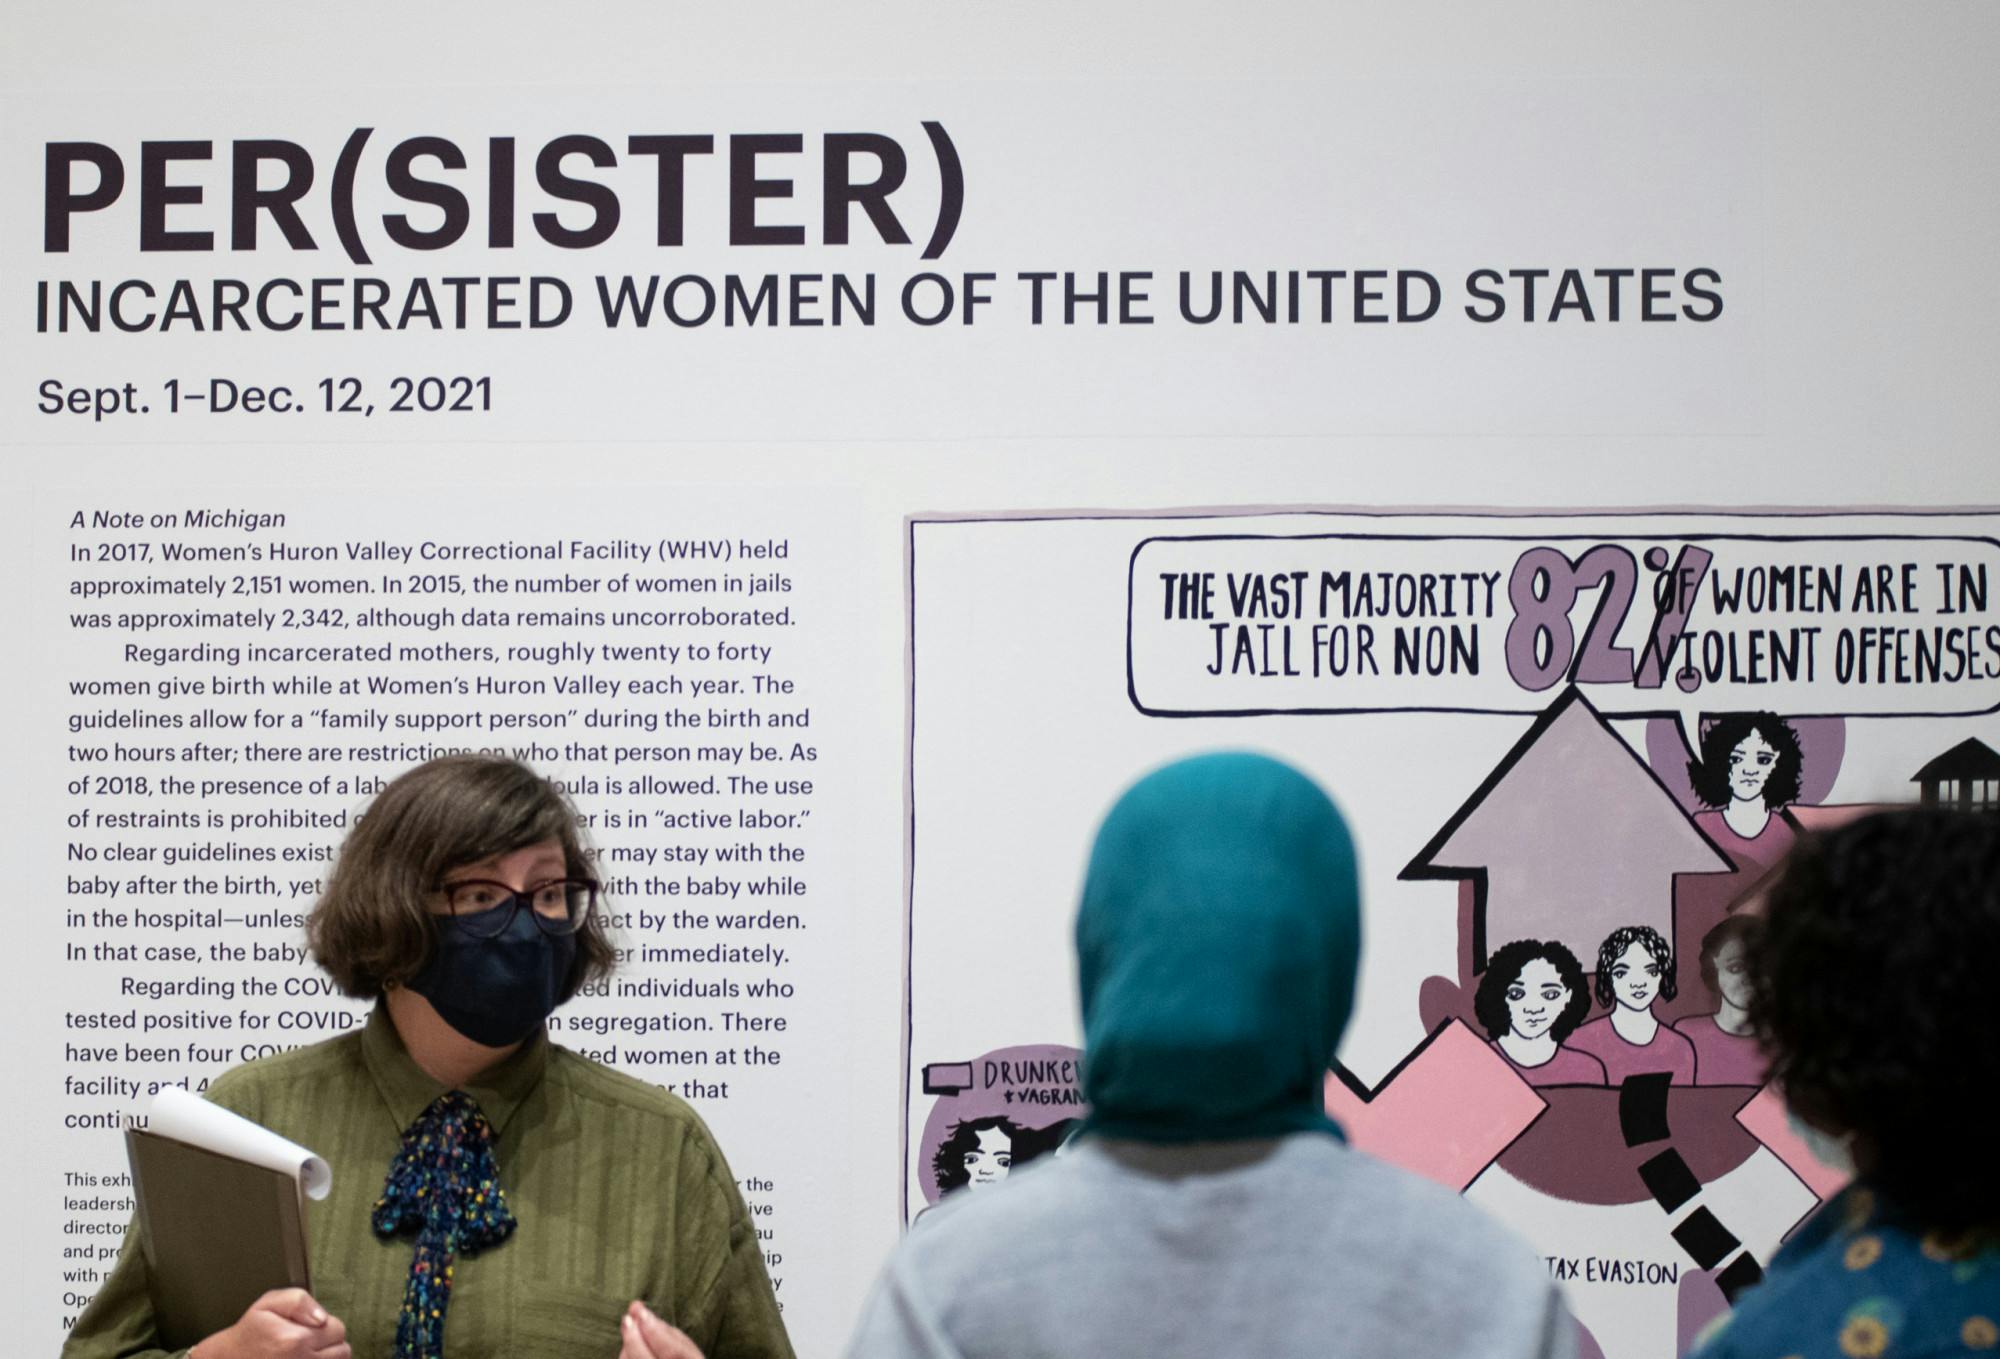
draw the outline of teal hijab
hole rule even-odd
[[[1083,1128],[1103,1135],[1161,1143],[1272,1137],[1305,1130],[1341,1135],[1323,1109],[1323,1081],[1352,1008],[1359,949],[1358,885],[1353,844],[1339,811],[1312,780],[1277,760],[1234,752],[1184,759],[1143,778],[1113,806],[1094,843],[1076,926],[1085,1046],[1083,1092],[1090,1110]]]

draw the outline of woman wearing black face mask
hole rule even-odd
[[[727,1165],[695,1113],[672,1095],[551,1044],[543,1021],[583,985],[608,973],[613,957],[572,809],[546,781],[511,759],[451,755],[407,772],[383,790],[351,833],[306,929],[313,955],[347,995],[379,1000],[363,1031],[237,1068],[211,1086],[209,1098],[319,1152],[334,1165],[333,1194],[310,1214],[313,1297],[296,1290],[265,1295],[233,1326],[183,1352],[191,1359],[348,1359],[352,1355],[423,1359],[591,1355],[635,1359],[791,1356],[754,1232]],[[65,1359],[165,1358],[154,1331],[143,1256],[129,1248],[65,1344]]]

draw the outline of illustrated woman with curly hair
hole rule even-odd
[[[1563,1044],[1590,1010],[1590,996],[1580,964],[1566,947],[1553,941],[1516,940],[1494,952],[1475,992],[1474,1012],[1496,1048],[1514,1064],[1531,1086],[1602,1085],[1608,1080],[1601,1060]]]
[[[2000,1087],[2000,1044],[1994,1041],[1993,961],[2000,956],[2000,819],[1977,813],[1914,809],[1876,815],[1802,840],[1766,894],[1764,925],[1746,941],[1750,1020],[1795,1120],[1846,1151],[1859,1178],[1795,1231],[1767,1266],[1764,1283],[1740,1296],[1732,1317],[1696,1351],[1700,1359],[1741,1359],[1786,1354],[1943,1356],[2000,1352],[2000,1159],[1994,1156],[1992,1093]]]
[[[1022,1130],[1010,1118],[995,1116],[962,1121],[953,1126],[950,1133],[939,1146],[932,1163],[933,1176],[941,1195],[963,1188],[981,1189],[1004,1182],[1015,1162],[1015,1149]]]
[[[1723,715],[1704,731],[1698,760],[1689,761],[1688,772],[1695,793],[1706,809],[1695,814],[1695,823],[1741,867],[1768,867],[1779,860],[1795,839],[1798,828],[1785,809],[1800,797],[1803,758],[1799,738],[1789,723],[1769,712]]]
[[[1663,1071],[1671,1073],[1673,1085],[1695,1083],[1696,1051],[1686,1037],[1659,1021],[1650,1008],[1655,1000],[1672,1000],[1677,994],[1674,953],[1665,938],[1649,926],[1626,926],[1613,931],[1600,948],[1594,978],[1595,997],[1609,1009],[1607,1015],[1580,1026],[1570,1044],[1604,1063],[1609,1084],[1619,1085],[1629,1076]]]

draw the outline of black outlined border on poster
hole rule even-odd
[[[1918,522],[1934,519],[1973,519],[2000,514],[2000,505],[1933,506],[1869,505],[1830,507],[1767,505],[1720,507],[1714,505],[1521,507],[1426,505],[1265,504],[1226,506],[1173,506],[1146,508],[1050,508],[1035,510],[932,511],[909,514],[904,520],[905,649],[903,951],[899,1084],[897,1092],[899,1153],[898,1230],[909,1223],[911,1111],[917,1097],[912,1088],[914,891],[917,858],[915,788],[917,701],[916,576],[918,529],[957,525],[1054,522],[1221,521],[1318,517],[1390,523],[1413,519],[1445,519],[1507,523],[1519,521],[1610,520],[1639,524],[1666,519],[1844,521],[1863,519]],[[1836,540],[1841,536],[1883,540],[1934,540],[1959,536],[1911,534],[1773,536],[1773,541]],[[1484,536],[1570,541],[1607,536],[1598,534]],[[1677,709],[1653,713],[1617,713],[1617,717],[1675,716]],[[1521,717],[1533,714],[1533,708],[1491,714]],[[1218,534],[1209,537],[1280,537],[1289,535]],[[1129,683],[1130,580],[1128,564],[1128,701]],[[1476,538],[1477,534],[1435,535],[1439,537]],[[1758,535],[1711,535],[1753,540]],[[1225,716],[1259,715],[1233,710]],[[1355,538],[1355,534],[1316,536]]]
[[[1601,543],[1614,534],[1418,534],[1328,533],[1287,535],[1229,534],[1195,535],[1152,535],[1137,543],[1128,559],[1126,622],[1126,693],[1133,707],[1145,716],[1171,719],[1273,716],[1326,716],[1380,713],[1416,713],[1527,716],[1537,711],[1547,691],[1523,691],[1523,705],[1503,707],[1467,706],[1332,706],[1233,707],[1214,709],[1148,707],[1139,696],[1132,641],[1136,602],[1137,563],[1140,553],[1152,543],[1287,542],[1515,542],[1524,544]],[[1980,536],[1904,534],[1790,535],[1705,533],[1658,539],[1658,546],[1723,543],[1965,543],[1987,546],[2000,556],[2000,540]],[[1806,719],[1855,716],[1899,718],[1970,718],[2000,712],[2000,700],[1984,709],[1931,712],[1787,712],[1786,717]],[[1611,715],[1620,718],[1674,717],[1682,709],[1670,705],[1659,707],[1618,708]],[[1605,685],[1606,693],[1626,693],[1625,686]]]
[[[1403,1072],[1416,1062],[1446,1033],[1455,1026],[1472,1030],[1460,1020],[1452,1018],[1440,1022],[1378,1081],[1371,1088],[1335,1057],[1328,1068],[1363,1105],[1371,1104],[1399,1078]],[[1506,1145],[1497,1156],[1513,1146],[1547,1110],[1545,1100],[1542,1108]]]

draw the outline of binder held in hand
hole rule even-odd
[[[325,1198],[331,1173],[323,1160],[258,1125],[171,1086],[157,1095],[145,1130],[127,1129],[126,1144],[134,1182],[140,1247],[145,1253],[160,1341],[173,1348],[188,1346],[235,1323],[256,1299],[269,1290],[290,1287],[311,1289],[306,1230],[307,1198]]]

